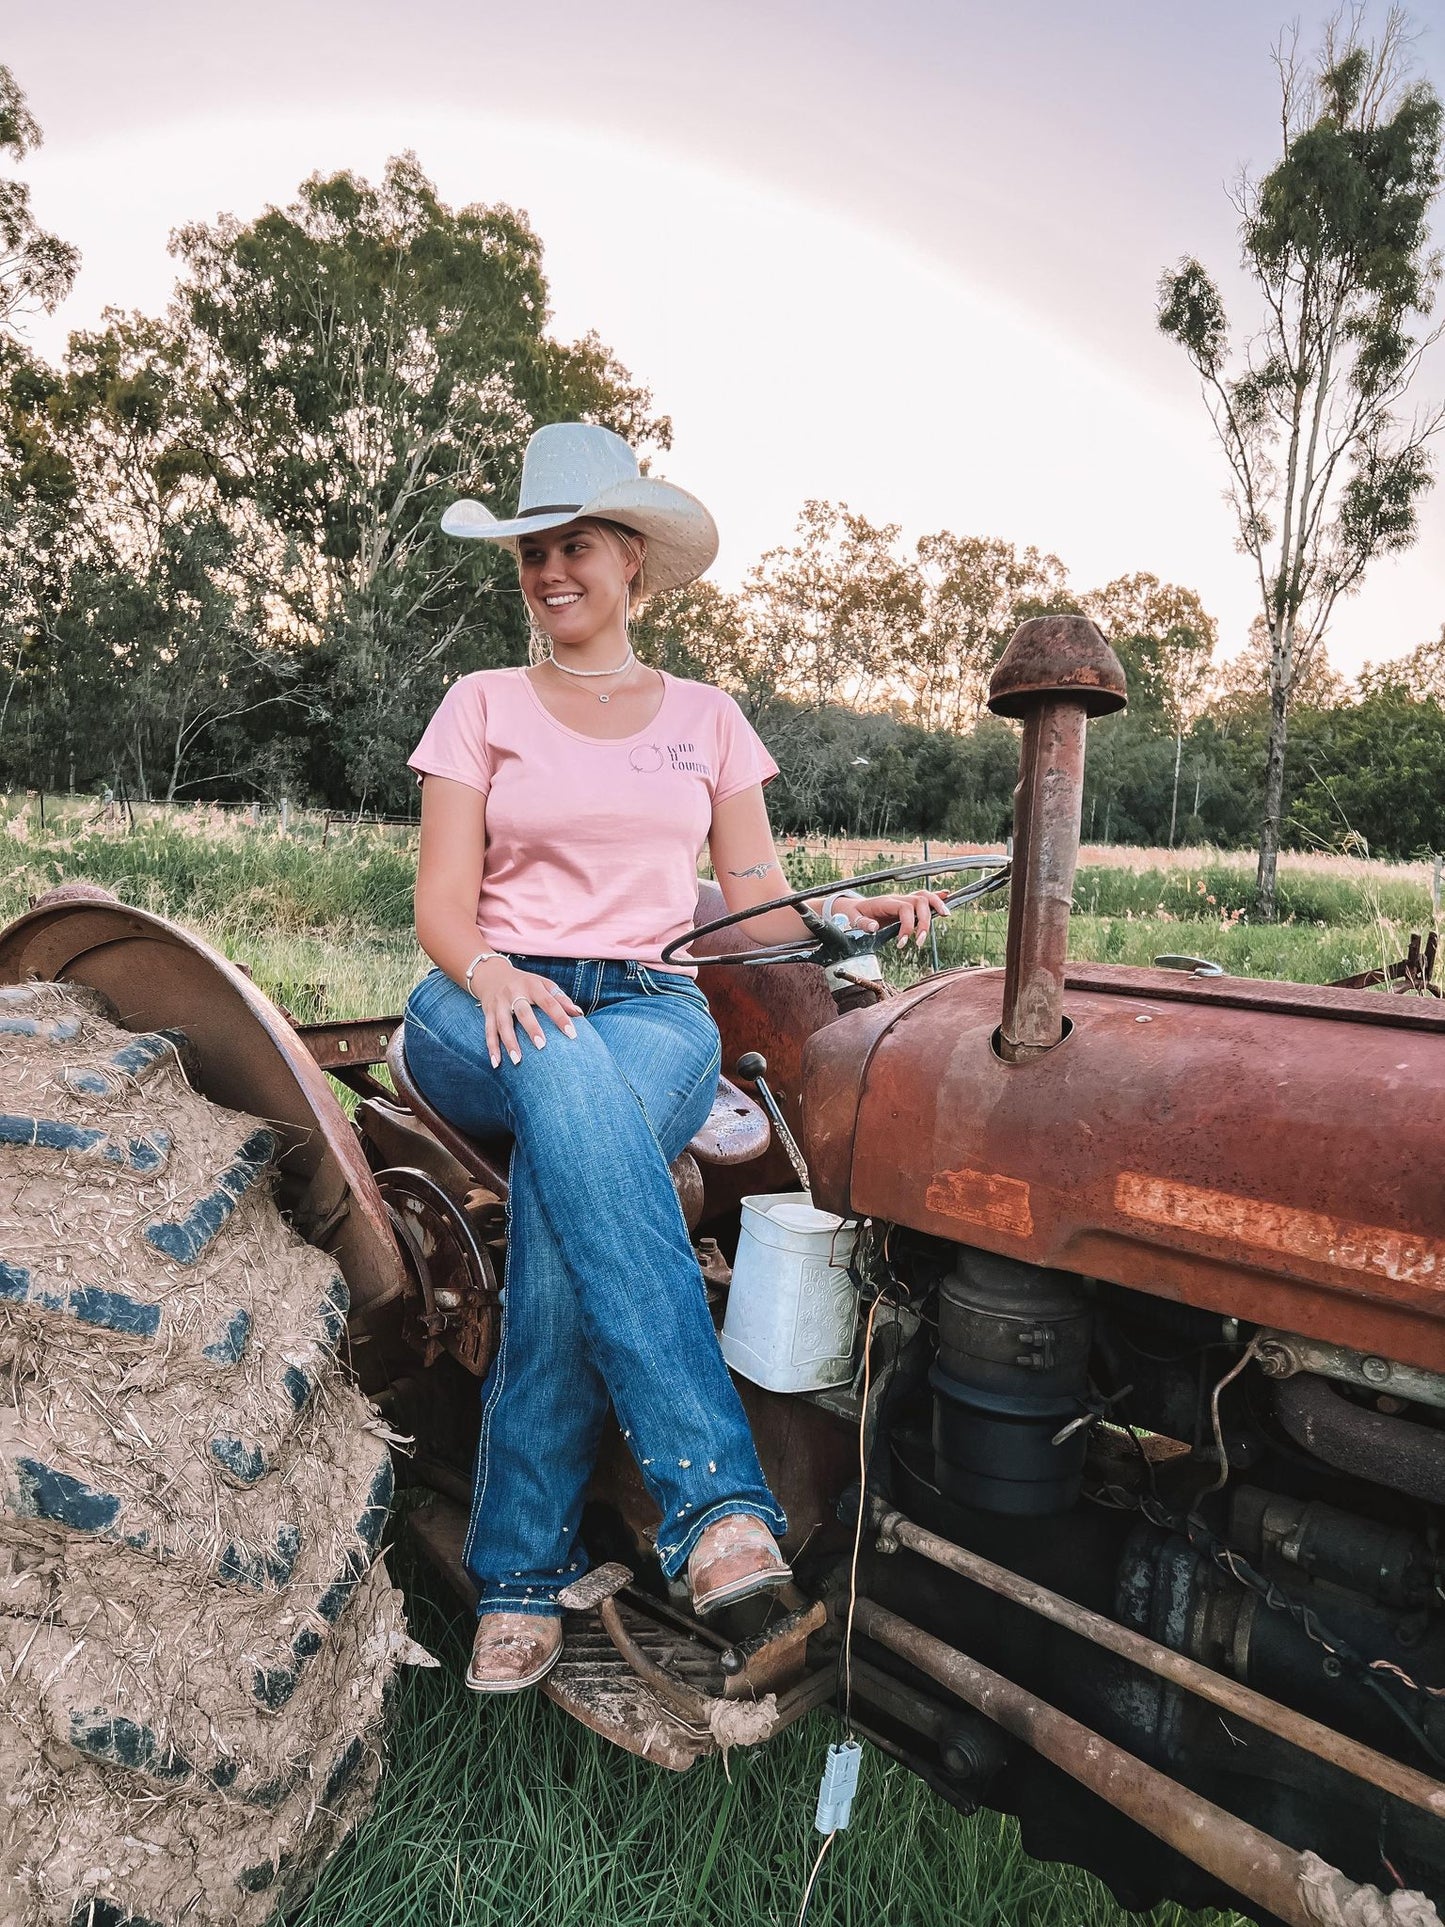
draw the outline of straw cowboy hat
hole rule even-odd
[[[537,429],[525,450],[518,507],[512,519],[499,520],[479,502],[465,498],[452,504],[442,516],[442,529],[451,536],[515,544],[522,536],[558,527],[582,517],[605,518],[637,531],[647,542],[642,584],[648,595],[684,585],[702,575],[717,555],[718,533],[710,513],[697,498],[670,483],[640,474],[636,455],[623,439],[603,426],[560,422]]]

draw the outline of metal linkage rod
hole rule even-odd
[[[1427,1775],[1214,1671],[1198,1662],[925,1529],[874,1500],[871,1520],[885,1545],[891,1541],[1023,1607],[1318,1757],[1439,1819],[1445,1819],[1445,1787]]]
[[[1252,1903],[1296,1927],[1317,1927],[1321,1916],[1312,1900],[1323,1878],[1343,1881],[1316,1856],[1299,1853],[1170,1778],[1056,1708],[863,1596],[854,1608],[856,1629],[933,1679],[1111,1805]]]

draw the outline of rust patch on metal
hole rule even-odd
[[[724,1073],[730,1073],[743,1052],[761,1051],[769,1064],[768,1080],[789,1128],[802,1141],[801,1064],[804,1041],[814,1032],[837,1021],[838,1013],[821,968],[810,964],[775,964],[701,971],[699,979],[722,1037]],[[759,1156],[750,1151],[745,1161],[722,1163],[704,1158],[706,1191],[705,1223],[735,1210],[744,1194],[794,1188],[797,1180],[780,1142],[773,1137]],[[695,946],[695,955],[727,954],[749,947],[751,940],[738,928],[716,932]],[[694,920],[703,922],[726,913],[726,905],[715,883],[703,882],[699,887]]]
[[[1387,1278],[1400,1283],[1445,1286],[1445,1243],[1351,1220],[1125,1170],[1117,1177],[1113,1199],[1119,1212],[1151,1224],[1165,1225],[1234,1247],[1242,1243],[1290,1257]]]
[[[1397,1032],[1417,1030],[1445,1035],[1445,1010],[1439,1002],[1353,990],[1344,986],[1301,985],[1292,982],[1228,977],[1200,978],[1168,970],[1118,965],[1069,963],[1065,971],[1065,988],[1105,995],[1191,1005],[1201,1009],[1229,1009],[1287,1017],[1324,1018],[1387,1028]]]
[[[1050,1069],[1004,1065],[993,1047],[1000,972],[979,970],[941,979],[928,999],[910,1003],[906,1025],[864,1012],[825,1028],[808,1041],[809,1156],[816,1201],[1208,1309],[1253,1320],[1432,1371],[1445,1371],[1445,1223],[1438,1170],[1445,1092],[1434,1061],[1445,1025],[1443,1000],[1257,982],[1170,978],[1171,973],[1092,965],[1065,974],[1072,1033]],[[931,1188],[936,1174],[964,1169],[1028,1179],[1032,1230],[1026,1238],[954,1212]],[[1121,1171],[1183,1186],[1193,1206],[1183,1217],[1146,1197],[1142,1216],[1117,1191]],[[1256,1209],[1222,1217],[1242,1197]]]
[[[1071,698],[1081,701],[1090,716],[1101,716],[1126,708],[1127,688],[1123,667],[1095,623],[1079,615],[1052,615],[1029,619],[1019,626],[993,672],[988,693],[988,707],[996,714],[1022,719],[1048,699]]]
[[[1030,1202],[1030,1186],[1026,1181],[975,1169],[963,1168],[939,1173],[930,1181],[924,1200],[928,1209],[1020,1238],[1031,1237],[1034,1228]]]
[[[819,1600],[788,1614],[781,1622],[772,1624],[754,1638],[737,1643],[720,1656],[724,1678],[723,1692],[726,1699],[762,1700],[769,1692],[778,1692],[797,1683],[806,1671],[808,1638],[826,1624],[827,1609]]]
[[[391,1037],[402,1023],[400,1014],[375,1019],[332,1023],[317,1023],[294,1026],[297,1036],[321,1069],[333,1072],[382,1064]]]

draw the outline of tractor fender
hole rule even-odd
[[[140,1032],[178,1026],[188,1034],[198,1062],[198,1088],[216,1104],[264,1118],[280,1139],[280,1199],[302,1235],[334,1255],[347,1281],[354,1314],[403,1293],[406,1276],[382,1200],[358,1139],[329,1083],[280,1009],[240,970],[209,944],[169,919],[91,894],[67,894],[40,903],[0,931],[0,985],[37,979],[90,985],[111,1000],[126,1028]]]

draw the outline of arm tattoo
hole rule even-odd
[[[764,877],[773,869],[774,865],[772,861],[761,862],[740,870],[729,870],[728,875],[739,878],[756,877],[760,878]]]

